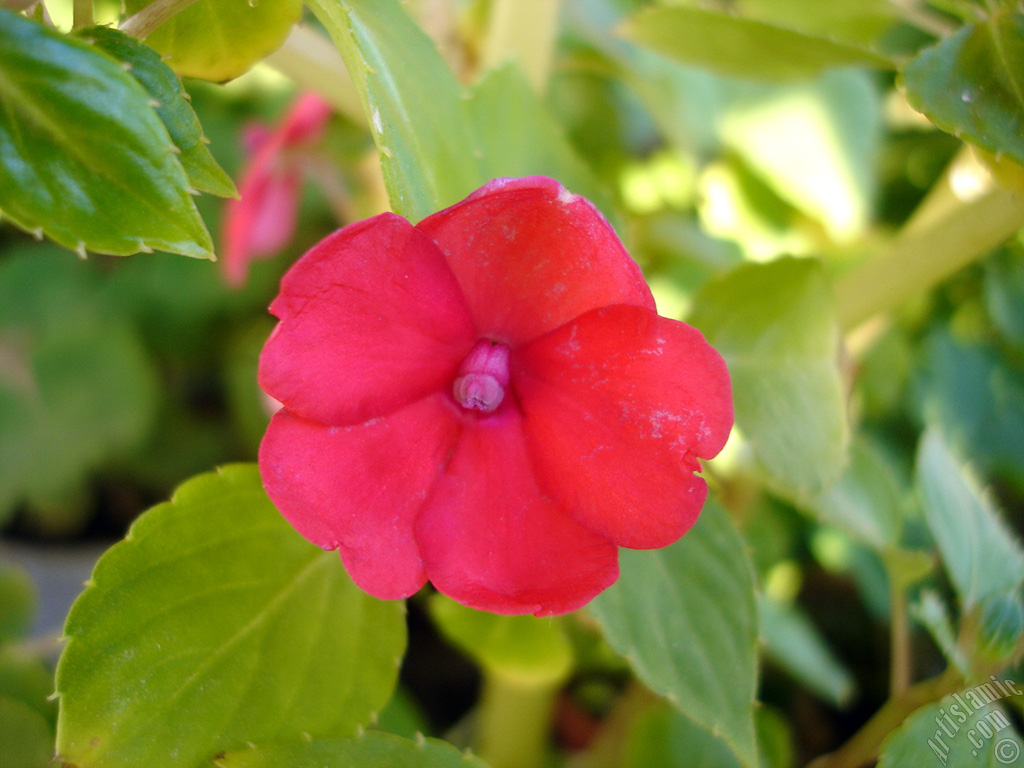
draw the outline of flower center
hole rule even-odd
[[[509,366],[510,350],[506,345],[487,339],[481,339],[474,346],[460,366],[453,387],[453,396],[462,407],[487,413],[494,411],[502,401],[510,379]]]

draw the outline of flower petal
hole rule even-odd
[[[303,536],[325,549],[339,549],[350,576],[365,591],[384,600],[405,597],[420,589],[426,579],[413,531],[414,519],[446,460],[461,428],[452,415],[451,406],[438,395],[415,403],[387,417],[350,427],[326,427],[283,410],[275,415],[261,445],[259,463],[265,488],[279,510]]]
[[[415,530],[428,577],[440,591],[473,608],[508,614],[531,613],[541,615],[564,613],[580,607],[617,579],[617,548],[571,519],[538,489],[524,445],[520,417],[514,409],[506,409],[501,416],[485,416],[464,430],[451,460],[421,510]]]
[[[724,361],[695,328],[637,307],[615,306],[589,312],[513,354],[512,385],[522,407],[527,444],[541,487],[581,523],[621,546],[644,548],[664,547],[679,538],[696,520],[707,493],[705,482],[692,473],[700,469],[697,458],[712,458],[725,445],[733,420],[730,384]]]
[[[343,229],[318,244],[289,270],[270,309],[281,320],[265,347],[260,360],[259,380],[264,390],[296,414],[330,425],[351,425],[392,412],[437,390],[449,391],[459,365],[477,338],[453,275],[435,245],[404,220],[393,214],[383,214]]]
[[[464,292],[476,325],[483,334],[514,346],[530,340],[591,309],[612,304],[632,304],[654,309],[653,300],[636,263],[632,260],[606,220],[590,202],[567,191],[551,178],[534,177],[523,179],[496,179],[463,201],[420,222],[417,227],[435,241],[446,256]]]

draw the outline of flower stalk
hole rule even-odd
[[[477,718],[477,745],[475,750],[491,768],[541,768],[545,763],[545,757],[548,750],[549,728],[559,681],[543,680],[538,681],[515,678],[484,668],[483,688]]]

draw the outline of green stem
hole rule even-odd
[[[88,27],[94,24],[93,0],[74,0],[73,5],[73,28],[77,30],[84,27]]]
[[[890,572],[891,598],[890,697],[901,696],[910,687],[911,673],[911,652],[906,593],[904,585],[894,578]]]
[[[936,185],[914,215],[887,250],[838,279],[835,285],[839,321],[844,331],[849,331],[878,314],[891,311],[913,296],[935,286],[961,268],[984,256],[1024,226],[1024,201],[998,186],[982,167],[965,152],[951,165],[951,169]],[[971,195],[953,188],[966,176],[972,174],[975,185]]]
[[[539,768],[544,765],[548,746],[549,731],[555,698],[560,684],[548,681],[537,683],[526,680],[512,679],[484,668],[483,690],[477,716],[476,752],[492,768]]]
[[[902,724],[911,713],[924,705],[937,701],[961,688],[965,684],[962,676],[951,668],[938,677],[918,683],[908,688],[900,695],[892,698],[847,742],[839,750],[813,760],[806,768],[859,768],[878,759],[881,746],[886,737]]]
[[[163,23],[195,2],[197,0],[154,0],[121,24],[119,30],[140,40],[144,40]]]
[[[544,90],[551,68],[558,27],[560,0],[493,0],[488,31],[483,51],[482,62],[485,68],[495,67],[510,59],[516,59],[534,90],[540,92]]]

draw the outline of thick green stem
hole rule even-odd
[[[539,92],[544,91],[551,68],[558,27],[560,1],[556,0],[494,0],[491,11],[489,27],[483,53],[483,64],[485,68],[497,66],[509,59],[517,60],[532,87]]]
[[[144,40],[163,23],[195,2],[197,0],[154,0],[154,1],[123,22],[118,29],[140,40]]]
[[[540,768],[545,764],[553,706],[559,684],[548,681],[540,683],[506,677],[484,668],[484,684],[477,716],[477,753],[492,768]]]
[[[913,296],[935,286],[958,270],[985,255],[1024,226],[1024,200],[997,186],[989,174],[965,152],[938,183],[903,230],[887,250],[838,279],[835,286],[839,319],[842,328],[848,332],[878,314],[891,311]]]
[[[903,585],[890,576],[891,592],[890,697],[901,696],[910,687],[911,673],[911,648],[906,593]]]

